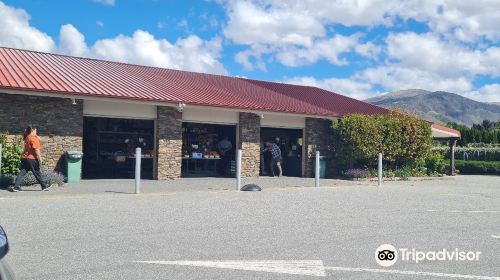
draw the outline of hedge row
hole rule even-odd
[[[460,172],[460,174],[485,174],[500,175],[500,161],[472,161],[456,160],[456,167]]]
[[[406,166],[414,168],[425,164],[425,159],[430,149],[432,141],[430,124],[413,116],[394,112],[384,115],[370,115],[354,114],[345,116],[332,126],[333,133],[332,142],[333,151],[336,162],[342,168],[346,169],[353,168],[376,167],[378,153],[383,153],[384,163],[389,169],[399,169]]]

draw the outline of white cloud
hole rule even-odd
[[[246,70],[250,71],[254,69],[254,67],[250,60],[251,56],[256,56],[249,50],[244,50],[246,51],[239,52],[235,55],[235,59],[237,63],[241,64],[244,68]]]
[[[91,47],[86,44],[84,35],[71,24],[61,25],[58,47],[50,36],[29,25],[29,16],[24,10],[12,8],[0,2],[0,45],[10,47],[48,52],[54,52],[77,56],[88,57],[167,68],[191,71],[224,74],[228,72],[219,60],[222,49],[221,39],[216,37],[210,40],[204,40],[194,34],[185,38],[181,38],[172,43],[165,39],[157,39],[147,31],[137,30],[132,36],[120,35],[114,38],[98,39]]]
[[[490,40],[496,40],[500,39],[500,29],[497,27],[500,20],[500,2],[495,0],[460,1],[450,0],[444,0],[440,1],[434,1],[436,6],[440,6],[439,13],[422,14],[421,17],[429,21],[429,25],[435,32],[452,34],[456,38],[466,42],[471,42],[476,40],[480,37],[484,37]]]
[[[115,0],[94,0],[94,2],[99,3],[106,5],[114,6],[115,4]]]
[[[343,65],[348,64],[347,60],[340,58],[341,54],[349,52],[357,45],[359,36],[355,35],[349,36],[336,35],[330,39],[318,40],[313,43],[313,45],[307,48],[303,48],[292,46],[281,49],[276,56],[279,61],[286,66],[298,66],[316,63],[320,59],[325,59],[332,64],[337,65]]]
[[[317,79],[313,77],[296,77],[294,78],[289,78],[284,80],[284,82],[294,84],[312,86],[322,88],[326,90],[334,92],[354,98],[359,100],[363,100],[370,97],[376,93],[371,84],[366,82],[356,80],[355,78],[349,79],[350,78],[344,79],[331,78],[323,79]]]
[[[229,20],[225,26],[224,35],[234,43],[252,48],[258,45],[264,45],[273,50],[270,54],[279,55],[278,60],[288,66],[295,66],[315,62],[318,56],[324,57],[329,54],[318,55],[319,50],[311,51],[316,42],[322,40],[328,40],[326,30],[335,25],[372,27],[382,25],[390,28],[394,24],[411,19],[421,22],[427,25],[433,34],[440,38],[446,38],[452,41],[456,40],[476,44],[486,39],[494,42],[500,39],[500,31],[498,27],[500,20],[500,1],[496,0],[463,1],[447,0],[412,1],[402,0],[393,1],[377,0],[341,0],[335,1],[313,0],[229,0],[222,2],[225,6]],[[360,40],[355,48],[356,53],[370,59],[375,59],[381,53],[381,47],[369,42],[364,42]],[[451,45],[457,51],[465,56],[458,56],[457,64],[461,65],[474,61],[474,53],[466,49]],[[250,68],[246,60],[242,60],[240,54],[237,59],[244,62],[244,68]],[[428,47],[439,41],[430,41],[424,47]],[[334,64],[340,64],[338,59],[328,60]],[[476,69],[473,71],[490,71],[486,69]],[[448,54],[446,58],[457,59]],[[475,67],[481,65],[471,65]]]
[[[472,90],[472,84],[471,79],[464,77],[460,77],[448,78],[437,75],[431,72],[425,71],[415,68],[407,68],[395,65],[388,66],[382,66],[368,69],[356,75],[358,79],[374,84],[381,85],[385,90],[392,91],[411,88],[415,88],[433,91],[447,91],[459,93],[463,93]]]
[[[432,33],[420,34],[410,33],[390,34],[387,39],[387,47],[389,57],[396,60],[400,65],[407,67],[411,67],[437,74],[444,77],[457,77],[465,74],[474,75],[483,74],[500,76],[499,66],[500,62],[500,48],[494,47],[487,48],[487,50],[471,49],[452,41],[447,41]]]
[[[238,44],[248,45],[265,44],[269,44],[277,46],[289,45],[310,46],[314,37],[321,37],[325,35],[325,30],[322,23],[313,16],[309,15],[307,11],[298,11],[287,8],[286,0],[282,5],[267,7],[249,1],[230,1],[228,5],[227,10],[229,20],[224,30],[225,36]]]
[[[382,51],[382,47],[374,44],[371,42],[366,42],[368,43],[361,44],[357,44],[355,47],[355,51],[362,56],[368,58],[372,59],[376,59],[380,54]]]
[[[104,22],[99,20],[97,22],[96,20],[96,25],[101,28],[104,27]]]
[[[54,42],[50,36],[29,25],[30,16],[22,9],[18,9],[8,6],[1,2],[0,3],[0,45],[2,46],[48,52],[54,51],[56,47]]]
[[[137,30],[132,36],[120,35],[114,38],[98,40],[92,47],[92,56],[103,59],[168,68],[210,73],[227,74],[227,70],[224,67],[218,60],[221,49],[221,41],[218,37],[206,42],[194,34],[184,38],[178,40],[173,44],[165,39],[157,39],[151,34],[145,31]]]
[[[482,102],[500,102],[500,84],[496,83],[497,84],[488,84],[482,87],[477,90],[465,93],[463,95],[469,98]]]
[[[86,44],[84,35],[79,32],[74,26],[70,24],[66,24],[61,27],[60,31],[60,35],[59,52],[69,55],[78,56],[89,56],[89,50]]]
[[[433,33],[417,34],[412,32],[389,34],[386,40],[386,48],[387,60],[381,65],[358,72],[352,78],[381,87],[388,91],[393,91],[411,88],[425,89],[431,91],[446,91],[453,92],[477,99],[481,96],[488,96],[488,100],[495,98],[493,94],[485,95],[487,88],[474,91],[473,81],[479,74],[497,78],[500,74],[500,47],[489,47],[481,49],[474,49],[454,40]]]
[[[248,56],[260,57],[263,53],[256,53],[254,48],[264,46],[271,51],[265,53],[274,56],[277,60],[286,66],[299,66],[312,64],[321,59],[325,59],[334,65],[345,65],[349,62],[339,57],[354,50],[359,54],[370,59],[376,58],[381,51],[380,47],[370,43],[364,43],[360,42],[361,33],[354,36],[345,36],[338,34],[328,37],[326,31],[328,24],[341,23],[348,26],[362,24],[390,24],[390,11],[397,8],[397,2],[380,0],[370,1],[331,1],[307,0],[303,1],[295,0],[288,1],[266,0],[233,0],[225,2],[227,13],[229,19],[223,31],[225,36],[234,43],[248,46],[252,51],[245,50],[237,54],[235,59],[247,69],[253,69]]]

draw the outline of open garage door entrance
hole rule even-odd
[[[187,122],[183,122],[182,145],[182,177],[235,177],[235,164],[236,125],[214,124]]]
[[[280,147],[283,161],[282,163],[283,175],[291,177],[302,177],[303,153],[302,154],[303,141],[303,129],[270,128],[264,127],[261,130],[261,148],[263,148],[265,142],[269,141],[270,142],[275,143]],[[265,176],[272,173],[270,168],[271,156],[270,152],[261,153],[261,162],[260,175]]]
[[[94,117],[84,117],[83,128],[83,179],[121,179],[134,178],[135,174],[135,147],[142,147],[141,172],[142,179],[153,179],[154,156],[155,152],[154,131],[154,120],[147,120],[116,118]]]

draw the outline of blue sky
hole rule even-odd
[[[392,91],[413,88],[450,91],[481,101],[500,101],[500,1],[487,0],[475,1],[429,0],[424,2],[403,0],[386,1],[378,0],[343,0],[335,1],[313,0],[292,1],[262,0],[166,1],[160,0],[76,0],[72,1],[54,0],[0,0],[0,46],[4,46],[201,72],[247,77],[257,79],[312,85],[361,99]]]

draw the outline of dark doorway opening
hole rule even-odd
[[[262,151],[266,142],[276,143],[280,148],[282,156],[282,167],[284,176],[295,177],[302,177],[302,164],[303,156],[302,152],[303,142],[303,129],[266,128],[261,128],[261,151]],[[270,164],[271,160],[271,156],[270,152],[261,153],[260,175],[264,176],[272,174]]]
[[[231,125],[211,124],[184,122],[182,137],[183,141],[182,150],[182,177],[234,177],[235,175],[236,125]]]
[[[136,147],[141,147],[142,158],[141,159],[141,179],[153,179],[154,153],[155,155],[154,120],[121,119],[115,118],[89,117],[84,117],[83,128],[83,148],[82,177],[85,179],[125,179],[134,178],[135,174],[135,151]]]

